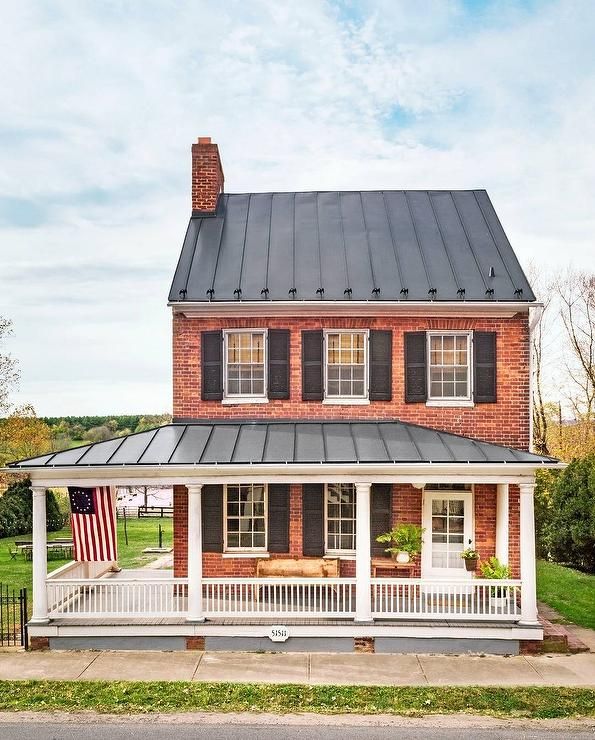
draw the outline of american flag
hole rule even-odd
[[[117,557],[116,531],[114,507],[109,486],[92,488],[68,487],[71,511],[71,522],[74,545],[74,560],[83,562],[100,561],[115,561]]]

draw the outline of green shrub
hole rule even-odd
[[[547,522],[544,526],[543,540],[548,556],[557,562],[570,564],[589,572],[595,572],[595,454],[575,460],[563,471],[558,475],[550,489],[547,513]]]
[[[490,557],[487,561],[483,561],[480,565],[480,569],[481,577],[487,579],[510,579],[510,568],[495,557]]]
[[[535,478],[536,482],[534,499],[535,515],[535,525],[536,553],[539,558],[544,559],[550,559],[548,535],[548,528],[551,516],[551,492],[559,475],[559,471],[551,470],[537,470]]]
[[[32,533],[32,493],[29,479],[11,483],[0,498],[0,537],[9,537]],[[62,528],[64,521],[64,517],[59,508],[53,491],[48,490],[46,496],[47,527],[48,531],[56,531]]]
[[[421,550],[423,539],[423,534],[425,530],[421,527],[410,523],[398,523],[391,530],[376,537],[377,542],[390,544],[391,546],[385,549],[385,552],[391,553],[406,552],[412,557],[418,555]]]

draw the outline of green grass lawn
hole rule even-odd
[[[555,609],[568,621],[588,628],[595,629],[595,575],[591,575],[563,566],[538,559],[537,564],[537,593],[538,599]]]
[[[127,519],[128,546],[125,541],[123,520],[119,519],[117,525],[119,564],[125,568],[136,568],[145,565],[160,555],[145,554],[141,551],[147,547],[156,547],[158,543],[158,527],[160,523],[164,531],[163,540],[164,546],[171,546],[173,537],[173,524],[172,519],[143,518],[145,519]],[[9,547],[13,549],[15,540],[31,539],[30,535],[21,535],[0,539],[0,583],[12,589],[19,589],[25,587],[29,589],[29,599],[31,599],[32,563],[23,559],[19,554],[15,560],[11,560],[9,553]],[[48,540],[58,537],[70,536],[70,528],[68,527],[59,531],[48,533]],[[67,560],[48,560],[48,572],[65,564]]]
[[[324,714],[383,713],[411,716],[454,713],[463,713],[510,717],[541,718],[595,717],[595,690],[586,688],[550,687],[441,687],[322,686],[175,682],[63,681],[0,681],[0,708],[5,711],[93,711],[101,713],[156,713],[200,711],[221,712],[270,712],[282,714],[298,712],[314,712]]]

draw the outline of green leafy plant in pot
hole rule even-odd
[[[465,567],[467,571],[476,571],[480,557],[480,555],[478,551],[470,547],[464,550],[461,554],[461,557],[464,561]]]
[[[381,543],[385,543],[389,545],[384,551],[391,555],[396,562],[405,564],[420,553],[425,529],[414,524],[404,523],[397,523],[391,530],[376,537],[376,540]]]
[[[482,562],[480,566],[480,573],[482,578],[493,580],[504,580],[510,578],[510,568],[495,557],[491,557],[486,561]],[[503,608],[506,604],[508,596],[508,588],[505,586],[494,586],[490,588],[490,606],[498,608]]]

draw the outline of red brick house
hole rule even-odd
[[[518,652],[520,641],[542,639],[536,611],[533,504],[534,470],[560,464],[530,452],[530,335],[539,307],[485,191],[388,191],[226,194],[218,145],[203,137],[192,148],[192,213],[168,298],[173,318],[173,422],[165,427],[14,464],[32,475],[36,520],[33,636],[55,648],[75,645],[226,649],[345,650],[364,643],[380,651],[447,651]],[[108,572],[110,563],[74,563],[47,577],[44,524],[45,487],[142,484],[174,485],[174,572],[163,578]],[[402,568],[390,562],[376,537],[400,522],[424,527],[421,555]],[[510,578],[494,584],[467,570],[460,553],[469,546],[510,566]]]

